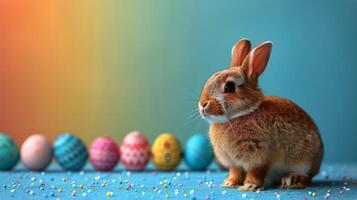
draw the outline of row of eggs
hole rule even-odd
[[[65,133],[58,136],[53,145],[50,142],[44,135],[36,134],[27,138],[22,145],[20,153],[15,143],[10,137],[4,134],[0,134],[0,170],[9,170],[13,168],[20,158],[25,166],[30,170],[37,171],[42,171],[46,169],[54,156],[57,162],[64,170],[73,171],[81,170],[87,162],[88,158],[94,169],[101,171],[110,171],[116,166],[119,160],[127,170],[144,170],[151,157],[154,164],[158,170],[173,170],[180,162],[183,153],[187,165],[193,170],[202,170],[206,169],[214,157],[208,137],[202,134],[196,134],[191,137],[186,144],[184,152],[182,152],[181,146],[177,138],[173,135],[169,133],[164,133],[158,136],[150,149],[150,143],[143,133],[138,131],[134,131],[127,134],[122,141],[119,147],[113,139],[109,137],[99,137],[94,140],[90,146],[89,153],[81,139],[70,133]]]

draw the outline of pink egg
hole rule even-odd
[[[103,171],[109,171],[113,169],[116,165],[119,159],[119,150],[117,145],[115,141],[109,137],[97,137],[92,143],[90,147],[90,161],[93,166],[96,170]]]
[[[133,170],[143,170],[147,164],[149,160],[150,156],[150,145],[148,140],[144,135],[144,134],[138,131],[135,131],[128,133],[124,138],[121,144],[120,149],[121,161],[123,165],[126,169]]]
[[[43,135],[37,134],[33,135],[32,135],[25,140],[21,147],[21,160],[24,165],[30,170],[36,171],[40,171],[45,170],[51,161],[52,157],[52,146],[48,139]]]

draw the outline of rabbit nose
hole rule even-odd
[[[206,103],[205,101],[202,105],[203,110],[204,109],[208,107],[209,103],[207,100]]]

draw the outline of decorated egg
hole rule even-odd
[[[214,156],[209,138],[206,135],[202,134],[195,134],[188,140],[185,147],[184,154],[185,161],[189,168],[193,170],[205,170],[213,160]]]
[[[157,137],[153,144],[152,149],[153,162],[157,169],[162,170],[171,170],[175,169],[178,164],[180,163],[181,157],[181,146],[177,138],[171,134],[169,133],[164,133]]]
[[[108,137],[97,137],[92,143],[90,147],[90,161],[93,166],[96,170],[103,171],[109,171],[113,169],[116,165],[119,159],[119,150],[116,143],[112,138]]]
[[[82,140],[70,133],[65,133],[63,134],[58,136],[55,141],[54,144],[53,148],[54,152],[54,155],[58,163],[64,170],[75,171],[81,170],[84,166],[85,165],[88,158],[88,152],[86,147]]]
[[[142,133],[138,131],[134,131],[127,134],[122,141],[121,144],[120,148],[121,162],[126,169],[131,170],[143,170],[147,164],[150,158],[150,145],[148,140],[143,133]]]
[[[11,170],[17,163],[19,159],[19,151],[15,142],[8,136],[2,133],[0,133],[0,170]]]
[[[48,139],[43,135],[39,134],[34,134],[36,135],[32,135],[25,140],[21,147],[21,160],[24,165],[30,170],[36,171],[40,171],[45,170],[51,161],[52,157],[52,146]]]

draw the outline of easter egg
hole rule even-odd
[[[147,164],[149,160],[150,156],[150,145],[148,140],[143,133],[142,133],[138,131],[134,131],[127,134],[122,141],[121,144],[120,148],[121,162],[126,169],[131,170],[143,170]]]
[[[65,133],[63,134],[58,136],[55,141],[54,144],[53,148],[54,152],[54,155],[58,163],[64,170],[75,171],[81,170],[84,166],[85,165],[88,158],[88,152],[86,147],[82,140],[70,133]]]
[[[162,170],[174,170],[181,160],[181,146],[177,138],[171,134],[169,133],[164,133],[159,136],[156,139],[153,144],[152,148],[152,152],[153,162],[157,169]]]
[[[24,165],[30,170],[36,171],[40,171],[45,170],[51,161],[52,157],[52,146],[48,139],[43,135],[37,134],[33,135],[32,135],[25,140],[21,147],[21,160]]]
[[[186,144],[184,154],[185,161],[189,168],[193,170],[205,170],[213,160],[214,156],[209,138],[206,135],[202,134],[196,134],[189,138],[189,139]]]
[[[97,137],[92,143],[90,147],[90,161],[92,165],[96,170],[103,171],[109,171],[113,169],[116,165],[119,159],[119,150],[116,143],[112,138],[108,137]]]
[[[19,151],[15,142],[8,136],[2,133],[0,133],[0,170],[11,170],[17,163],[19,159]]]

